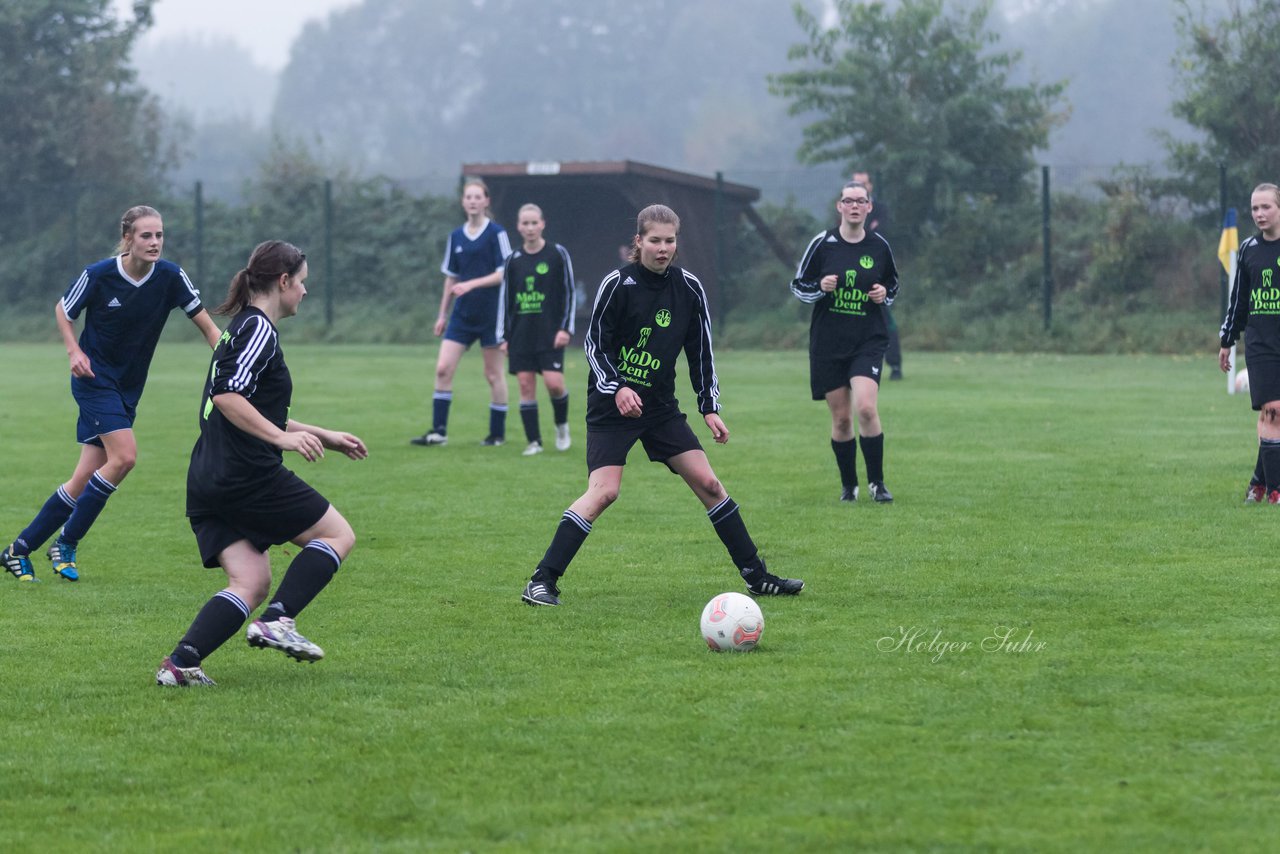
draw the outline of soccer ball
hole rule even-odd
[[[749,651],[758,645],[764,626],[764,618],[756,602],[746,595],[735,592],[726,592],[713,597],[704,607],[701,617],[701,633],[712,651]]]
[[[1234,379],[1235,389],[1237,393],[1249,392],[1249,377],[1247,367],[1238,371]]]

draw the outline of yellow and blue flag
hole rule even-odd
[[[1235,208],[1229,208],[1225,213],[1222,232],[1217,252],[1217,256],[1229,279],[1234,279],[1237,251],[1239,245],[1237,223],[1237,213]]]

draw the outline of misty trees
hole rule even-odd
[[[135,2],[135,20],[120,24],[111,12],[111,0],[21,0],[0,4],[0,170],[0,241],[10,250],[0,256],[0,297],[11,302],[52,295],[72,272],[55,250],[88,250],[58,243],[68,231],[64,226],[77,215],[105,223],[100,232],[104,250],[112,246],[112,226],[125,208],[142,201],[160,184],[164,163],[160,116],[153,98],[137,86],[127,58],[134,38],[150,23],[151,0]],[[32,266],[26,254],[39,261]]]
[[[1183,43],[1175,62],[1183,92],[1173,105],[1173,113],[1204,133],[1203,141],[1166,140],[1173,164],[1190,181],[1193,204],[1217,203],[1218,162],[1227,163],[1232,198],[1245,197],[1253,185],[1263,181],[1280,182],[1280,90],[1270,76],[1270,60],[1280,39],[1280,6],[1272,0],[1247,0],[1233,5],[1229,14],[1212,21],[1197,17],[1188,0],[1179,0],[1178,31]]]
[[[971,205],[985,199],[1001,205],[1026,197],[1034,152],[1047,146],[1050,128],[1062,117],[1053,111],[1065,84],[1015,86],[1009,81],[1020,54],[995,50],[997,36],[986,29],[989,2],[966,13],[947,14],[942,0],[904,0],[891,10],[882,2],[835,1],[838,22],[830,29],[800,5],[794,12],[809,41],[793,46],[789,56],[800,67],[772,78],[772,91],[790,101],[792,113],[815,117],[805,129],[799,157],[810,164],[833,161],[867,169],[877,176],[877,188],[894,202],[894,237],[905,242],[945,220],[959,197]]]
[[[43,215],[48,215],[49,186],[110,182],[144,184],[161,176],[162,151],[159,139],[159,116],[149,95],[137,85],[127,57],[133,40],[150,22],[152,0],[135,2],[135,20],[120,24],[111,13],[111,0],[22,0],[0,4],[0,114],[0,183],[10,201],[19,196]]]
[[[451,193],[460,161],[641,159],[676,168],[714,171],[762,156],[790,160],[798,132],[781,105],[767,97],[765,73],[785,68],[785,46],[799,32],[789,8],[776,0],[654,0],[640,5],[631,0],[484,0],[365,0],[303,30],[280,81],[274,118],[304,128],[329,154],[343,157],[360,171],[406,178],[441,174]]]

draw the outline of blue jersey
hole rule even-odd
[[[454,229],[449,236],[441,272],[460,281],[465,281],[486,276],[503,269],[505,260],[512,252],[508,236],[501,226],[491,220],[474,239],[467,235],[464,225]],[[500,334],[502,329],[499,315],[500,303],[500,287],[477,288],[455,300],[453,310],[457,316],[473,325],[488,327],[495,326]]]
[[[95,376],[91,378],[72,377],[73,391],[77,384],[115,389],[135,401],[141,394],[161,332],[172,308],[180,308],[191,318],[203,309],[198,292],[182,269],[172,262],[158,260],[143,279],[135,281],[125,273],[121,257],[112,257],[88,266],[69,287],[60,302],[66,317],[73,322],[83,311],[86,323],[79,339],[79,346],[89,359]]]

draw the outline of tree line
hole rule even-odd
[[[836,0],[832,19],[799,2],[787,13],[797,37],[787,53],[787,70],[756,81],[772,101],[766,116],[789,112],[804,129],[788,160],[870,170],[895,214],[891,238],[906,276],[900,308],[909,346],[942,348],[1179,349],[1207,340],[1217,302],[1215,264],[1219,162],[1228,163],[1228,196],[1241,205],[1253,183],[1273,177],[1276,111],[1269,91],[1246,72],[1280,32],[1280,7],[1263,0],[1243,0],[1232,13],[1212,19],[1188,0],[1177,0],[1176,115],[1201,133],[1196,140],[1165,138],[1168,161],[1158,167],[1116,168],[1081,192],[1053,196],[1055,327],[1046,337],[1038,327],[1042,233],[1037,156],[1069,107],[1065,81],[1028,81],[1022,55],[1003,48],[986,4],[907,0],[891,4]],[[219,288],[256,240],[273,235],[312,247],[333,235],[333,284],[352,305],[343,328],[312,332],[343,340],[421,340],[417,309],[432,306],[444,236],[460,217],[454,195],[417,192],[368,171],[303,133],[276,136],[238,199],[206,201],[203,223],[195,223],[190,187],[174,187],[167,178],[180,155],[173,142],[173,123],[128,66],[129,47],[151,23],[151,0],[136,1],[133,20],[116,20],[108,0],[25,0],[0,7],[0,104],[8,108],[0,135],[0,235],[13,250],[0,258],[0,292],[11,306],[49,306],[79,266],[110,251],[115,235],[107,228],[129,204],[149,199],[164,211],[169,234],[201,234],[210,287]],[[793,273],[746,226],[735,236],[725,281],[734,283],[733,320],[743,341],[798,341],[804,312],[787,301],[785,284]],[[602,77],[644,68],[643,40],[627,40],[645,26],[632,4],[601,5],[605,18],[582,17],[580,3],[525,17],[530,50],[598,50]],[[648,132],[642,119],[663,102],[647,90],[620,104],[566,84],[547,94],[544,120],[517,125],[540,134],[601,132],[611,114],[628,116],[619,134]],[[835,221],[793,201],[760,206],[775,235],[799,252],[813,233]],[[293,125],[306,127],[308,71],[335,55],[314,48],[290,66],[280,97],[298,106]],[[474,30],[440,33],[422,23],[404,29],[495,51],[502,43]],[[701,5],[683,19],[691,52],[697,35],[729,25]],[[423,145],[449,133],[446,102],[421,116]],[[456,88],[462,79],[435,56],[421,70]],[[326,180],[335,195],[336,229],[320,220]],[[402,7],[385,0],[354,6],[352,15]],[[367,120],[359,111],[320,119],[348,126]],[[174,240],[167,250],[178,261],[192,249]],[[447,7],[462,23],[471,3]],[[675,74],[698,79],[693,59]]]

